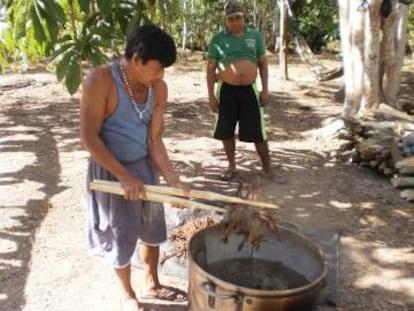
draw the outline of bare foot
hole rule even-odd
[[[142,311],[143,309],[139,307],[139,305],[138,300],[134,297],[124,297],[122,301],[122,305],[123,311]]]

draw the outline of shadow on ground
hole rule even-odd
[[[187,305],[185,304],[186,305],[180,304],[182,305],[169,304],[165,304],[147,303],[140,303],[144,310],[142,311],[187,311],[188,309]]]
[[[302,224],[327,228],[334,228],[344,236],[342,258],[344,276],[341,287],[344,292],[356,293],[356,289],[363,289],[357,300],[370,300],[370,296],[378,298],[382,293],[395,298],[390,304],[397,302],[403,304],[414,299],[409,280],[414,278],[410,260],[398,257],[402,254],[413,257],[412,238],[414,213],[411,204],[398,199],[387,179],[365,168],[337,161],[332,154],[297,147],[298,142],[304,138],[303,132],[321,126],[326,117],[335,117],[338,112],[338,104],[333,104],[333,98],[338,88],[328,82],[323,90],[302,84],[304,100],[287,93],[277,92],[271,94],[269,110],[269,140],[276,143],[270,152],[273,163],[282,165],[276,172],[287,181],[283,183],[265,179],[260,199],[279,204],[283,218]],[[15,204],[1,207],[4,211],[13,209],[10,225],[0,231],[1,244],[11,246],[2,248],[0,252],[0,279],[1,309],[17,311],[24,309],[26,280],[30,270],[30,263],[35,235],[51,207],[50,199],[65,189],[59,186],[61,169],[59,161],[58,149],[69,151],[80,150],[78,135],[78,101],[33,103],[32,99],[28,97],[1,111],[0,134],[8,139],[0,146],[1,154],[15,154],[17,159],[24,159],[24,163],[16,163],[15,169],[0,174],[0,184],[10,196],[18,194],[19,188],[28,184],[39,192],[36,197],[28,199],[16,197]],[[260,163],[253,148],[241,144],[237,150],[237,161],[240,173],[231,182],[222,182],[217,177],[224,168],[213,164],[205,165],[205,159],[194,157],[190,160],[176,160],[175,164],[181,174],[190,180],[193,187],[233,195],[241,183],[247,183],[256,178],[260,178]],[[166,137],[176,142],[192,142],[209,136],[214,120],[205,101],[196,100],[169,106],[166,117]],[[146,304],[146,310],[184,311],[186,306]],[[225,156],[219,147],[208,155],[220,161],[225,161]],[[405,99],[413,98],[412,88],[403,86],[401,96]],[[392,284],[384,284],[384,278],[392,274]],[[340,305],[352,305],[352,301],[341,298]],[[315,98],[324,98],[327,106],[321,106]],[[392,254],[392,258],[385,257],[383,253]],[[176,151],[177,159],[181,150],[177,147]],[[386,303],[383,310],[391,310]],[[23,274],[26,278],[13,278]],[[196,145],[192,148],[196,155]]]
[[[1,170],[0,181],[4,194],[16,199],[10,200],[16,204],[5,206],[0,206],[0,213],[5,217],[12,215],[6,225],[0,232],[1,245],[11,245],[0,252],[0,293],[4,298],[0,299],[1,310],[22,310],[25,305],[25,287],[27,275],[30,273],[30,265],[32,254],[32,247],[35,240],[36,233],[51,207],[50,199],[67,188],[59,187],[61,170],[58,156],[57,145],[61,140],[74,141],[78,136],[75,126],[78,116],[77,101],[40,103],[36,105],[32,104],[33,98],[22,98],[11,106],[1,111],[0,136],[9,138],[0,146],[0,151],[3,156],[8,155],[15,159],[10,171]],[[37,198],[25,197],[27,187],[34,188],[33,192]],[[69,143],[64,147],[70,150],[76,150],[78,144]]]
[[[304,132],[322,127],[324,121],[328,118],[335,118],[340,112],[340,104],[334,102],[339,87],[333,83],[326,83],[323,88],[305,84],[301,85],[304,97],[300,99],[291,94],[279,92],[271,93],[268,111],[269,119],[269,142],[276,142],[271,149],[272,163],[282,166],[276,171],[284,182],[268,180],[260,175],[260,163],[255,150],[241,143],[237,145],[236,158],[239,173],[230,182],[221,182],[218,177],[223,168],[215,165],[205,165],[204,159],[176,161],[178,170],[190,180],[193,187],[210,190],[235,196],[240,185],[259,179],[264,186],[258,199],[281,205],[281,214],[284,219],[296,222],[300,225],[336,231],[344,238],[341,243],[345,247],[340,251],[343,277],[339,305],[352,305],[348,300],[349,293],[361,290],[365,294],[358,294],[359,298],[369,305],[375,296],[374,310],[398,310],[395,305],[411,307],[414,299],[414,293],[409,285],[414,276],[413,270],[409,266],[413,255],[411,239],[414,228],[412,220],[414,216],[412,204],[404,201],[398,197],[398,192],[392,188],[387,178],[370,169],[339,160],[335,157],[334,152],[324,152],[302,149],[296,145],[304,138]],[[190,145],[199,137],[208,137],[214,123],[214,118],[205,102],[196,101],[184,103],[179,110],[175,110],[170,116],[167,136],[177,140],[186,140]],[[412,90],[406,81],[401,88],[400,99],[405,101],[414,95]],[[216,150],[211,151],[211,156],[220,162],[225,161],[225,155],[219,144]],[[389,260],[386,254],[398,254],[405,258],[397,261]],[[412,78],[412,73],[403,73],[403,82]],[[381,302],[378,297],[383,296],[394,297]],[[388,273],[395,275],[391,280],[384,275]],[[194,131],[193,122],[199,125]],[[316,99],[325,99],[322,103]],[[322,138],[320,144],[325,143]]]

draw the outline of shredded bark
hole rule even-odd
[[[279,219],[276,210],[262,209],[243,204],[236,204],[231,207],[225,216],[222,222],[225,224],[225,228],[222,234],[222,240],[227,241],[229,236],[233,234],[241,234],[245,236],[238,248],[240,250],[247,243],[255,247],[259,247],[264,240],[265,236],[272,232],[277,232],[277,226]],[[243,199],[256,200],[259,191],[263,186],[263,180],[257,178],[250,178],[249,181],[240,182],[238,188],[237,195],[243,198]]]
[[[222,233],[222,239],[226,242],[231,234],[240,234],[245,237],[239,245],[238,250],[242,249],[246,243],[258,248],[264,240],[265,236],[272,232],[277,232],[277,226],[279,219],[273,210],[261,209],[239,204],[230,208],[223,221],[225,225],[225,228]]]
[[[272,232],[277,232],[277,225],[279,221],[279,217],[274,210],[265,209],[254,207],[244,204],[233,204],[226,212],[221,223],[225,224],[220,238],[226,243],[229,237],[234,234],[240,234],[244,236],[243,240],[238,247],[239,250],[243,248],[246,243],[258,248],[265,239],[265,236]],[[184,256],[185,260],[188,255],[188,244],[193,235],[206,228],[216,225],[219,222],[210,217],[202,218],[190,218],[181,226],[174,229],[170,232],[170,237],[175,245],[175,251],[169,254],[165,254],[161,260],[161,265],[171,258]],[[245,199],[255,200],[260,184],[257,179],[251,183],[240,183],[238,188],[237,195]]]
[[[164,255],[160,262],[161,265],[165,263],[169,259],[175,257],[179,257],[183,256],[187,259],[188,251],[188,246],[189,242],[193,235],[204,229],[217,224],[219,222],[208,216],[203,218],[191,218],[186,221],[183,225],[173,229],[170,233],[170,237],[174,242],[176,250],[172,253]]]

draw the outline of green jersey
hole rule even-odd
[[[219,65],[219,67],[224,66],[239,60],[249,60],[256,64],[260,56],[265,54],[265,47],[260,32],[253,29],[245,28],[244,33],[240,36],[232,35],[227,29],[219,32],[211,39],[208,48],[208,58],[217,61]]]

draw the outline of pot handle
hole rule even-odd
[[[237,294],[221,294],[214,291],[210,282],[203,282],[201,285],[204,290],[211,296],[215,298],[218,298],[223,300],[232,299],[237,300],[235,301],[240,301],[241,297]]]

